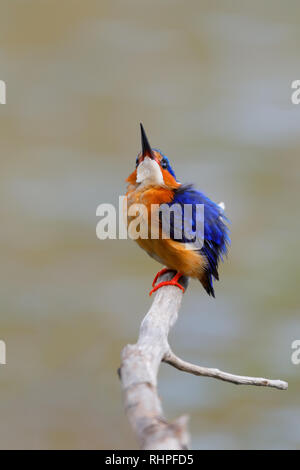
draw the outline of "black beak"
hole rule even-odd
[[[141,131],[141,135],[142,153],[142,157],[144,158],[147,156],[151,158],[151,159],[155,159],[153,152],[150,145],[144,129],[142,123],[140,123]]]

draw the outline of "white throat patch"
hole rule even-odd
[[[145,157],[143,161],[138,165],[137,170],[137,175],[136,182],[145,185],[164,185],[163,175],[162,174],[161,169],[158,163],[154,160],[149,158],[150,157]]]

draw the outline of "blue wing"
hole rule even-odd
[[[198,251],[206,257],[208,264],[204,280],[202,283],[208,294],[214,296],[213,278],[219,280],[218,271],[218,265],[220,258],[223,262],[223,257],[227,252],[227,248],[230,243],[229,232],[226,222],[228,222],[227,218],[224,216],[223,209],[202,193],[194,189],[192,185],[183,185],[174,191],[174,197],[172,201],[169,205],[179,204],[183,208],[184,204],[188,204],[192,205],[192,212],[190,211],[188,215],[191,219],[187,225],[191,231],[187,239],[183,234],[180,240],[175,237],[171,226],[170,234],[172,238],[185,243],[194,241],[192,234],[197,235],[197,226],[203,226],[200,222],[199,217],[203,217],[196,209],[197,204],[204,204],[204,235],[199,234],[203,241],[202,248]],[[182,227],[184,222],[184,210],[182,210]],[[175,221],[171,219],[171,225]]]

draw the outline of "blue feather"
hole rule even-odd
[[[229,232],[227,225],[228,219],[224,216],[222,208],[202,193],[194,189],[192,185],[181,185],[178,189],[174,191],[174,198],[169,204],[170,207],[175,204],[179,204],[183,209],[184,204],[192,204],[192,220],[189,220],[190,232],[187,239],[184,235],[179,239],[174,237],[174,229],[175,219],[171,220],[170,237],[184,243],[195,241],[195,237],[191,239],[191,235],[199,236],[195,231],[196,226],[201,226],[199,218],[199,211],[196,211],[196,204],[204,204],[204,238],[202,247],[198,252],[206,257],[208,264],[206,272],[206,281],[203,285],[209,294],[214,296],[213,279],[219,279],[218,272],[218,265],[220,258],[223,262],[223,257],[227,252],[227,248],[230,243]],[[184,210],[182,210],[182,232],[183,234],[184,214]]]

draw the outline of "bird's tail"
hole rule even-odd
[[[213,285],[213,281],[211,273],[210,273],[206,270],[199,279],[199,280],[204,288],[208,294],[208,295],[213,297],[214,298],[215,298],[215,294]]]

